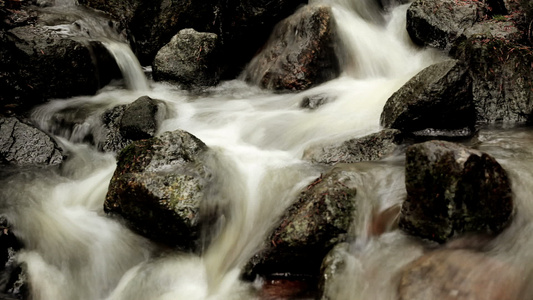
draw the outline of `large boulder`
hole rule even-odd
[[[501,232],[510,221],[514,209],[510,183],[506,172],[496,160],[487,154],[454,143],[442,141],[431,141],[410,146],[406,152],[406,184],[407,196],[402,206],[399,222],[399,227],[406,232],[427,239],[442,242],[466,232],[479,232],[493,234]]]
[[[334,44],[335,36],[335,27],[331,7],[322,5],[309,5],[302,8],[296,13],[277,25],[268,42],[259,54],[248,65],[245,74],[245,79],[266,88],[276,90],[304,90],[336,77],[340,72],[339,64],[335,54]]]
[[[187,87],[196,87],[211,86],[216,85],[219,81],[218,58],[218,38],[216,34],[210,33],[201,33],[197,32],[193,29],[184,29],[172,38],[170,42],[159,50],[152,64],[153,68],[153,76],[155,80],[163,80],[176,82]]]
[[[493,300],[508,300],[525,299],[519,297],[522,287],[522,274],[513,266],[503,261],[479,253],[466,250],[439,250],[427,254],[407,265],[400,275],[400,282],[398,291],[400,300],[424,300],[428,299],[451,300],[470,300],[474,299]]]
[[[472,92],[477,122],[482,124],[499,122],[508,123],[524,123],[531,120],[531,115],[533,111],[533,74],[532,70],[533,60],[533,54],[529,48],[500,38],[483,36],[470,38],[459,45],[452,51],[452,55],[465,62],[468,66],[469,73],[472,80]]]
[[[417,74],[387,100],[381,115],[381,123],[383,127],[399,129],[404,132],[413,132],[427,129],[454,130],[473,127],[475,122],[475,113],[472,101],[471,79],[469,78],[467,68],[457,60],[447,60],[428,67]]]
[[[4,111],[17,113],[26,111],[50,98],[64,98],[78,95],[93,94],[101,87],[109,82],[117,73],[118,68],[110,54],[101,43],[63,34],[56,26],[70,25],[73,21],[68,18],[62,18],[58,15],[41,13],[24,6],[21,10],[9,10],[9,14],[0,25],[0,91],[0,104]]]
[[[314,145],[306,149],[303,155],[303,159],[315,163],[335,164],[338,163],[351,163],[363,161],[369,161],[378,160],[392,154],[396,150],[403,140],[401,131],[394,129],[386,129],[379,132],[375,133],[359,138],[347,140],[337,144],[327,145]]]
[[[117,168],[111,180],[103,208],[107,213],[117,214],[123,217],[133,229],[152,240],[183,249],[195,249],[199,238],[200,216],[200,207],[204,196],[204,192],[210,180],[211,172],[205,162],[207,158],[208,148],[205,144],[194,136],[184,131],[179,130],[172,132],[165,132],[160,136],[145,140],[135,141],[124,149],[118,156]]]
[[[43,166],[60,164],[63,160],[62,150],[52,138],[40,130],[34,127],[24,123],[13,117],[8,118],[0,117],[0,162],[18,165],[39,165]]]
[[[252,258],[247,268],[248,275],[253,274],[267,275],[275,273],[303,274],[317,276],[319,272],[321,262],[330,249],[338,243],[344,241],[351,225],[355,219],[356,213],[356,205],[355,200],[356,190],[354,176],[354,172],[348,165],[337,167],[314,181],[303,190],[296,201],[286,212],[280,220],[279,224],[265,242],[265,248]]]

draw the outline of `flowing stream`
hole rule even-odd
[[[387,98],[421,69],[443,59],[438,53],[418,48],[411,43],[405,30],[405,16],[408,5],[397,6],[383,13],[369,1],[347,0],[324,1],[332,5],[345,52],[341,53],[344,69],[341,77],[307,91],[290,94],[276,94],[251,86],[240,80],[224,82],[198,96],[163,83],[148,82],[130,50],[122,44],[105,39],[106,46],[114,56],[124,75],[127,88],[119,84],[111,84],[95,95],[52,101],[34,111],[33,120],[43,129],[53,133],[70,156],[60,167],[47,169],[18,169],[2,179],[0,210],[13,224],[14,232],[26,245],[16,259],[27,264],[32,300],[83,300],[260,299],[256,292],[262,282],[249,283],[239,280],[241,270],[300,190],[319,176],[323,169],[300,160],[304,150],[311,144],[363,136],[380,130],[379,117]],[[83,142],[94,122],[74,131],[53,128],[49,121],[58,113],[69,109],[86,114],[89,123],[110,107],[131,102],[144,95],[165,101],[172,115],[163,122],[160,132],[182,129],[195,135],[217,153],[223,189],[208,198],[211,203],[221,203],[231,208],[220,225],[219,233],[200,255],[166,251],[133,233],[122,224],[107,217],[103,211],[103,203],[116,162],[113,155],[100,152]],[[372,213],[401,203],[404,193],[403,155],[377,162],[359,164],[361,172],[357,198],[359,214],[351,233],[357,237],[347,252],[347,267],[340,280],[328,288],[330,299],[396,299],[398,269],[423,253],[423,244],[395,230],[379,236],[368,236],[367,229]],[[529,183],[533,178],[533,133],[525,129],[486,129],[479,132],[477,147],[495,156],[510,173],[517,206],[515,220],[509,228],[491,243],[492,254],[527,272],[531,269],[533,239],[528,238],[533,230],[533,205],[528,203],[533,191]],[[299,104],[305,97],[324,93],[335,100],[315,110],[302,109]]]

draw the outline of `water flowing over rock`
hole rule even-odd
[[[132,1],[122,0],[103,1],[99,0],[79,0],[80,3],[109,13],[119,20],[130,39],[132,46],[143,65],[151,64],[158,50],[170,41],[173,36],[181,29],[192,28],[200,32],[211,32],[218,35],[222,46],[222,58],[220,63],[226,71],[226,77],[235,77],[249,61],[266,40],[275,24],[292,14],[298,6],[308,2],[304,0],[212,0],[200,1],[182,0],[174,1],[164,0],[146,1],[136,0]]]
[[[510,123],[524,123],[532,120],[533,106],[533,53],[531,48],[495,37],[473,37],[460,44],[452,54],[468,64],[469,74],[473,81],[472,86],[473,100],[476,112],[476,119],[478,123],[493,123],[497,122]]]
[[[278,24],[265,47],[249,64],[245,73],[245,79],[266,88],[276,90],[304,90],[339,76],[340,71],[334,48],[335,32],[335,25],[330,6],[306,6],[290,17]]]
[[[39,15],[28,9],[12,12],[12,14],[33,14],[27,21],[0,25],[0,91],[0,103],[6,111],[26,111],[50,98],[64,98],[73,96],[94,94],[98,89],[109,82],[117,65],[109,62],[114,60],[101,44],[94,42],[85,42],[77,38],[62,35],[51,20],[45,20],[44,15]],[[53,22],[65,22],[69,21],[60,19]],[[97,67],[98,62],[102,63],[100,67]]]
[[[334,164],[339,163],[351,163],[363,161],[369,161],[378,160],[392,154],[396,150],[403,140],[401,131],[394,129],[388,129],[363,137],[348,140],[338,144],[330,145],[315,145],[308,148],[304,151],[303,159],[316,163]]]
[[[63,160],[62,150],[52,138],[45,133],[34,127],[21,122],[15,118],[6,118],[0,117],[0,162],[16,164],[17,165],[53,165],[60,164]]]
[[[23,266],[16,262],[16,255],[23,245],[13,233],[9,223],[5,216],[0,216],[0,299],[4,299],[8,300],[13,299],[28,299],[28,284],[25,272]]]
[[[465,250],[438,250],[425,255],[406,266],[402,273],[399,288],[399,300],[424,300],[428,299],[457,300],[477,299],[494,300],[511,300],[524,299],[519,297],[521,286],[521,275],[517,268],[503,261],[478,253]]]
[[[340,243],[335,246],[326,256],[322,262],[320,275],[319,288],[320,297],[316,299],[327,300],[331,299],[327,295],[329,294],[328,289],[332,289],[336,278],[345,271],[346,267],[346,259],[349,254],[349,243]]]
[[[428,67],[420,72],[388,99],[381,115],[381,125],[387,128],[393,128],[408,132],[413,132],[426,129],[455,130],[474,126],[475,114],[472,99],[471,80],[468,75],[467,69],[457,60],[448,60]]]
[[[409,233],[427,239],[442,242],[466,232],[478,232],[495,234],[501,232],[509,222],[514,209],[510,183],[506,172],[495,159],[484,153],[453,143],[442,141],[430,141],[424,143],[412,145],[406,150],[406,181],[407,197],[402,206],[399,222],[399,228]]]
[[[105,212],[121,215],[133,229],[145,236],[159,242],[185,249],[194,249],[199,237],[199,210],[203,197],[203,192],[210,178],[210,172],[204,163],[204,159],[208,150],[207,146],[201,141],[192,135],[184,131],[179,130],[172,132],[165,132],[161,136],[146,140],[135,141],[124,149],[118,156],[117,168],[110,183],[104,206]]]
[[[197,32],[193,29],[184,29],[172,38],[170,42],[159,50],[153,62],[153,76],[155,80],[164,80],[176,82],[187,87],[215,86],[219,81],[218,60],[219,60],[217,48],[218,44],[218,38],[216,34],[210,33],[201,33]]]
[[[287,211],[282,218],[278,226],[269,237],[264,250],[254,256],[249,264],[247,272],[254,274],[266,274],[279,273],[304,274],[317,276],[322,260],[331,248],[345,239],[349,228],[355,218],[356,210],[355,198],[356,189],[351,178],[349,165],[342,167],[338,167],[318,178],[302,191],[298,199]]]

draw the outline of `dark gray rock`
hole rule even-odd
[[[120,120],[120,132],[126,139],[137,140],[154,137],[166,113],[166,109],[165,105],[162,101],[153,99],[147,96],[143,96],[125,107],[125,110]]]
[[[248,275],[259,274],[285,273],[298,274],[318,275],[321,263],[325,255],[338,243],[344,241],[349,228],[355,219],[356,209],[355,199],[356,191],[355,182],[351,176],[354,176],[347,165],[342,167],[338,167],[318,178],[301,192],[298,199],[287,211],[281,219],[278,226],[269,237],[265,244],[265,248],[254,256],[249,263],[246,271]]]
[[[402,206],[399,222],[399,227],[404,231],[413,235],[439,242],[444,242],[453,237],[469,232],[496,234],[502,231],[510,221],[514,209],[510,183],[506,172],[495,159],[484,153],[453,143],[442,141],[431,141],[413,145],[406,150],[406,183],[407,197]]]
[[[311,146],[304,151],[303,159],[315,163],[335,164],[338,163],[351,163],[363,161],[369,161],[378,160],[390,155],[396,150],[403,140],[401,131],[394,129],[387,129],[376,133],[359,138],[348,140],[338,144],[324,146],[320,145]]]
[[[147,96],[142,96],[130,104],[117,106],[104,112],[101,117],[102,127],[93,129],[97,147],[104,152],[119,152],[133,141],[154,137],[161,123],[166,116],[167,111],[164,102],[160,100],[153,99]]]
[[[204,191],[210,179],[211,173],[208,167],[204,164],[208,150],[207,146],[194,136],[186,132],[178,130],[173,132],[165,132],[161,136],[145,140],[135,141],[124,149],[118,156],[117,168],[111,180],[104,206],[106,212],[122,216],[134,230],[153,240],[183,249],[194,249],[198,244],[200,220],[199,211],[204,195]]]
[[[472,99],[471,80],[468,75],[468,70],[457,60],[448,60],[428,67],[420,72],[389,98],[384,107],[381,117],[381,124],[386,128],[395,128],[407,133],[423,130],[427,128],[455,130],[474,126],[475,120],[475,113]]]
[[[457,300],[477,299],[496,300],[507,300],[526,299],[518,297],[522,286],[522,275],[519,270],[507,262],[476,252],[464,250],[439,250],[427,254],[407,265],[400,274],[400,282],[398,292],[400,300],[424,300],[428,299]]]
[[[183,29],[178,34],[173,37],[169,43],[160,49],[155,58],[153,64],[153,76],[155,80],[173,81],[188,87],[199,87],[216,85],[219,81],[218,62],[219,58],[217,53],[218,39],[217,35],[212,33],[199,33],[192,29]]]
[[[417,0],[412,3],[407,12],[407,31],[415,43],[429,46],[449,51],[454,43],[463,39],[465,30],[472,27],[482,16],[486,15],[485,8],[482,2],[478,1],[461,1],[457,4],[455,0],[432,1]]]
[[[0,161],[20,165],[51,165],[60,164],[63,159],[62,151],[53,139],[45,133],[36,128],[21,122],[15,118],[4,118],[0,117]]]
[[[339,76],[340,70],[334,47],[335,35],[335,24],[332,14],[331,7],[323,5],[315,5],[302,7],[298,12],[278,24],[273,32],[269,41],[265,47],[248,65],[244,76],[247,81],[252,82],[262,87],[274,90],[304,90]]]
[[[472,90],[477,122],[483,124],[500,122],[507,123],[524,123],[531,120],[531,115],[533,111],[533,72],[532,74],[533,54],[529,48],[497,37],[473,37],[460,44],[452,51],[452,55],[465,62],[468,66],[470,76],[473,80]]]
[[[308,96],[304,97],[301,103],[300,102],[300,107],[313,110],[333,101],[335,100],[330,95],[324,94],[318,94],[316,95]]]

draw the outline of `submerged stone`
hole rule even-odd
[[[402,206],[399,222],[399,227],[406,232],[416,236],[440,242],[444,242],[453,237],[469,232],[476,232],[494,234],[501,232],[509,223],[514,209],[510,183],[506,172],[496,160],[487,154],[453,143],[442,141],[431,141],[411,146],[406,150],[406,183],[407,197]]]
[[[425,300],[429,299],[452,300],[482,299],[487,300],[507,300],[526,299],[519,297],[522,287],[522,275],[517,268],[508,263],[477,252],[462,250],[438,250],[427,254],[407,265],[400,274],[400,282],[398,292],[400,300]]]
[[[390,155],[396,150],[403,140],[401,131],[394,129],[388,129],[359,138],[351,139],[338,144],[328,145],[323,146],[321,145],[312,146],[304,150],[303,159],[315,163],[335,164],[338,163],[351,163],[363,161],[369,161],[378,160]]]

